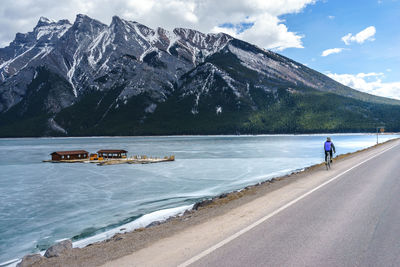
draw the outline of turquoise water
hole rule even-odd
[[[81,246],[110,235],[103,235],[113,229],[117,229],[126,224],[132,229],[180,212],[199,200],[235,190],[291,172],[323,161],[323,146],[326,136],[318,135],[306,135],[290,136],[190,136],[168,137],[128,137],[0,139],[0,263],[45,249],[58,240],[74,237],[75,246]],[[107,149],[128,149],[130,155],[145,155],[162,157],[168,155],[176,155],[176,161],[155,164],[98,166],[94,164],[59,164],[43,163],[42,160],[49,159],[52,151],[84,149],[91,152]],[[376,144],[376,135],[331,135],[339,154],[351,152]],[[398,135],[380,136],[380,141],[398,137]]]

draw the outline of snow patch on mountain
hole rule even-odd
[[[304,78],[302,74],[299,70],[300,66],[297,65],[290,61],[283,58],[279,61],[271,58],[266,54],[262,53],[257,53],[257,54],[252,51],[247,51],[237,47],[233,45],[228,45],[229,50],[233,53],[240,59],[243,66],[266,76],[275,76],[277,79],[289,81],[295,84],[299,82],[311,87],[318,87],[313,83],[309,82],[308,80]]]
[[[33,35],[34,34],[35,35],[35,39],[37,40],[41,40],[43,36],[43,41],[47,42],[54,39],[54,38],[57,39],[61,38],[72,25],[70,24],[68,20],[61,20],[57,22],[53,20],[43,17],[41,17],[38,22],[38,23],[34,29]]]
[[[64,134],[68,134],[68,132],[55,121],[54,118],[50,118],[48,121],[49,128],[56,132],[59,132]]]
[[[157,56],[159,57],[158,50],[156,47],[152,47],[148,49],[143,52],[143,54],[141,54],[139,59],[142,63],[143,61],[144,57],[152,52],[157,52]]]
[[[88,47],[89,53],[88,59],[90,66],[94,69],[96,69],[96,66],[99,61],[103,58],[103,54],[104,54],[107,48],[111,43],[111,39],[112,39],[109,29],[105,29],[98,35]]]
[[[79,52],[81,47],[78,47],[78,48],[75,52],[73,56],[73,62],[71,68],[68,70],[67,75],[68,78],[70,83],[72,86],[75,97],[77,97],[77,90],[76,88],[73,80],[76,69],[76,68],[79,64],[82,59]]]
[[[157,105],[158,104],[153,103],[151,104],[145,108],[145,112],[148,113],[154,113],[155,109],[156,111]]]
[[[57,38],[58,38],[62,37],[65,33],[71,26],[72,25],[65,24],[61,25],[55,24],[50,24],[50,25],[37,28],[36,33],[36,39],[38,40],[42,38],[44,36],[48,39],[52,39],[55,34]]]
[[[171,55],[170,49],[176,42],[180,40],[180,37],[175,34],[168,31],[165,31],[165,34],[168,39],[169,43],[167,48],[166,49],[167,52]]]

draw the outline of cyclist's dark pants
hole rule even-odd
[[[329,152],[331,160],[332,160],[332,155],[333,157],[332,150],[329,151],[325,151],[325,162],[327,159],[327,155]]]

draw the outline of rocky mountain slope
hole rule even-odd
[[[151,29],[139,23],[124,20],[115,16],[109,26],[83,15],[78,15],[73,25],[68,20],[52,21],[46,18],[41,18],[33,31],[25,34],[17,33],[15,40],[9,46],[0,49],[0,136],[87,135],[197,134],[242,133],[287,133],[333,131],[362,131],[373,130],[377,124],[385,124],[390,129],[395,130],[400,128],[394,116],[400,115],[400,101],[368,95],[339,84],[326,76],[278,54],[260,48],[225,34],[204,34],[194,30],[177,28],[170,32],[161,28]]]

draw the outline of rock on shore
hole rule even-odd
[[[47,258],[53,257],[57,257],[64,254],[68,253],[71,249],[72,251],[72,244],[71,240],[64,240],[54,245],[47,249],[44,255]]]
[[[72,244],[71,240],[64,240],[54,245],[47,249],[44,255],[44,258],[42,255],[38,254],[33,254],[24,256],[22,260],[17,266],[18,267],[28,267],[46,258],[57,257],[67,254],[72,251]]]

